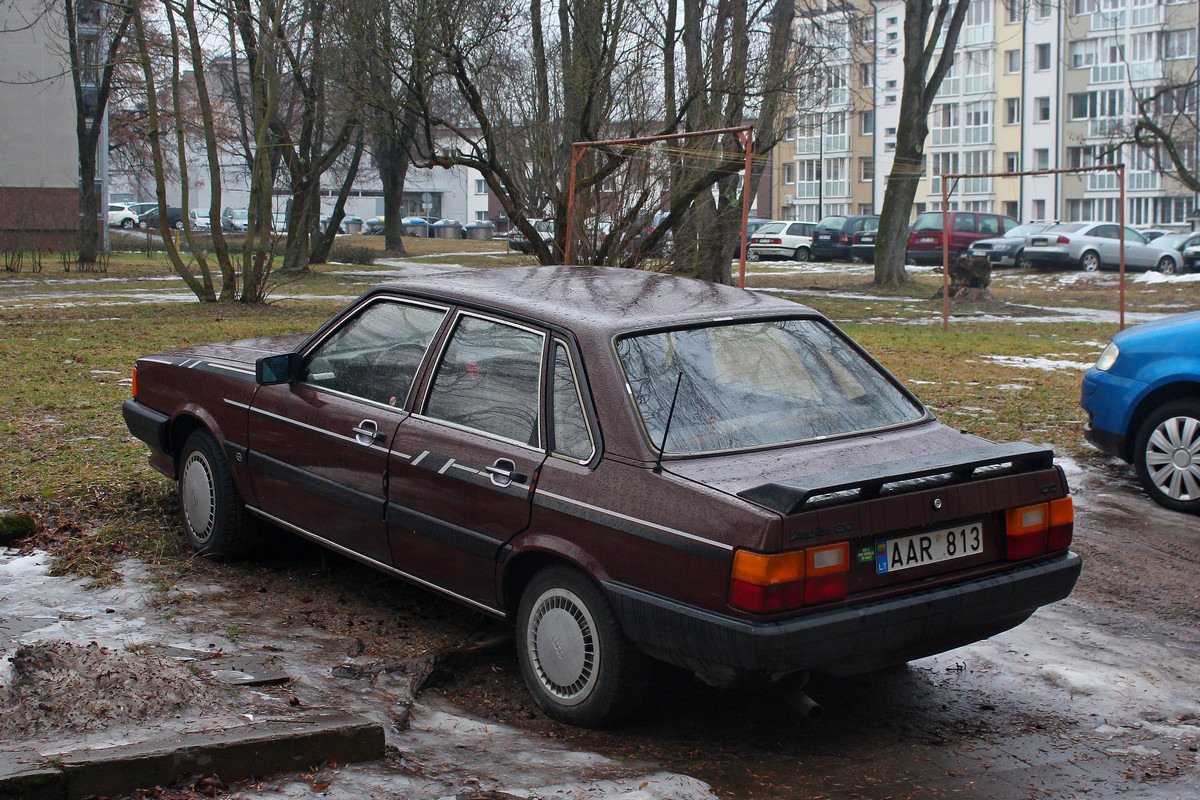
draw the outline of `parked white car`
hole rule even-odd
[[[811,253],[813,222],[772,221],[760,226],[750,236],[748,249],[750,257],[756,259],[789,259],[803,262],[809,260]]]
[[[211,227],[210,222],[210,217],[208,209],[195,208],[190,210],[189,215],[189,220],[193,229],[200,230],[207,230]]]
[[[107,224],[111,227],[119,227],[126,230],[130,230],[139,226],[139,215],[126,204],[109,204],[108,209]]]
[[[1121,229],[1116,223],[1100,221],[1062,223],[1026,237],[1024,257],[1033,267],[1077,267],[1087,271],[1096,271],[1106,268],[1117,269],[1120,262]],[[1165,247],[1150,241],[1135,230],[1126,226],[1124,236],[1126,269],[1153,270],[1168,274],[1179,272],[1183,264],[1183,254],[1171,247]]]

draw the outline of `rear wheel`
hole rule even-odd
[[[232,476],[218,445],[210,434],[202,430],[190,435],[184,446],[179,464],[179,494],[184,532],[189,544],[202,555],[225,559],[233,559],[243,556],[248,548],[249,540],[245,506],[233,482]]]
[[[127,218],[121,221],[121,228],[126,230],[130,230],[134,228],[135,224],[134,220],[130,218]]]
[[[536,574],[521,598],[517,621],[518,655],[524,679],[532,694],[548,715],[565,723],[586,727],[603,727],[618,721],[638,707],[636,700],[645,683],[638,677],[647,659],[624,637],[608,599],[593,581],[573,567],[555,566]]]
[[[1034,266],[1032,261],[1024,257],[1023,249],[1022,251],[1018,252],[1014,260],[1016,267],[1020,269],[1030,269]]]
[[[1173,510],[1189,513],[1200,513],[1200,400],[1186,399],[1169,402],[1155,410],[1142,425],[1136,437],[1134,459],[1136,472],[1145,491],[1158,503]]]
[[[1082,255],[1080,259],[1080,263],[1083,270],[1089,272],[1095,272],[1099,271],[1101,265],[1101,261],[1097,252],[1089,250]]]
[[[179,220],[175,223],[174,228],[177,230],[181,230],[185,227],[182,220]]]
[[[810,257],[810,251],[808,247],[800,246],[794,251],[794,260],[798,262],[807,262]]]
[[[1157,267],[1158,271],[1163,274],[1174,275],[1177,270],[1175,260],[1169,256],[1163,256],[1159,261]]]

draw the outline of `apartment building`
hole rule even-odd
[[[1199,0],[975,0],[969,8],[950,73],[945,78],[929,115],[930,132],[921,168],[924,175],[913,213],[942,208],[942,175],[1008,173],[1123,163],[1127,166],[1125,219],[1132,225],[1184,227],[1197,207],[1195,195],[1159,165],[1158,153],[1115,143],[1132,129],[1139,97],[1195,78]],[[903,73],[903,0],[819,1],[797,14],[797,39],[811,45],[830,45],[827,69],[822,69],[823,92],[799,91],[793,127],[775,152],[776,199],[783,218],[813,220],[829,214],[878,212],[893,164]],[[952,186],[949,208],[1004,213],[1019,219],[1116,219],[1120,196],[1119,178],[1113,172],[961,179]],[[1172,93],[1159,103],[1162,113],[1198,114],[1194,92]],[[1197,144],[1187,146],[1188,158],[1195,158]]]

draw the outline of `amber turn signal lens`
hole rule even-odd
[[[132,396],[136,399],[138,392],[138,372],[136,366],[135,367],[132,374],[131,388],[132,386]]]

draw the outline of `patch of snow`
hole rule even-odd
[[[1022,384],[1008,383],[1010,384],[1000,384],[994,388],[1005,391],[1028,390],[1034,388],[1033,386]]]
[[[1055,360],[1043,357],[1029,357],[989,355],[982,357],[1001,365],[1016,368],[1036,369],[1047,371],[1057,371],[1065,369],[1072,369],[1085,371],[1091,368],[1092,363],[1077,362],[1062,360]]]
[[[1132,282],[1144,284],[1155,284],[1172,283],[1172,284],[1200,282],[1200,273],[1192,273],[1172,275],[1167,275],[1156,272],[1145,272],[1132,279]]]

